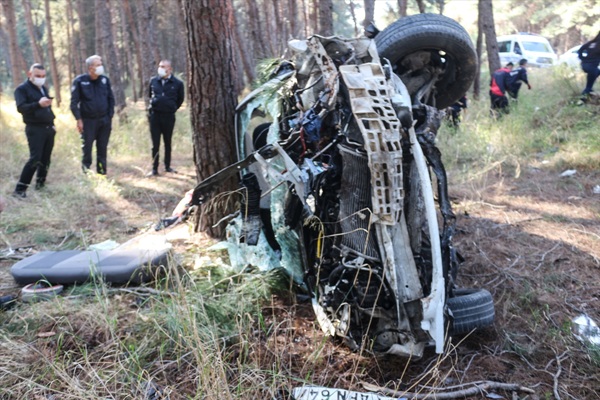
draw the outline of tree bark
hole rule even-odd
[[[483,30],[481,14],[478,10],[477,33],[476,45],[477,61],[477,70],[473,84],[473,96],[475,100],[479,100],[480,96],[481,84],[480,78],[481,64],[483,49]]]
[[[138,27],[133,17],[133,13],[132,13],[129,0],[123,0],[122,4],[125,16],[127,20],[129,25],[129,32],[133,40],[135,48],[135,55],[138,74],[138,78],[140,83],[139,97],[146,99],[147,95],[143,93],[146,91],[145,85],[147,82],[144,78],[144,73],[142,51],[141,42],[139,38]],[[134,95],[135,101],[137,101],[137,96]],[[132,69],[132,74],[134,73],[134,69]]]
[[[350,0],[348,6],[349,6],[349,10],[353,23],[354,32],[356,37],[360,36],[360,32],[358,28],[358,23],[356,14],[355,9],[356,11],[356,5],[355,5],[353,0]]]
[[[136,41],[132,31],[135,30],[135,25],[131,25],[125,7],[126,2],[128,7],[128,1],[122,1],[119,6],[120,7],[121,23],[121,27],[123,39],[123,46],[126,70],[127,70],[127,76],[128,80],[131,85],[132,95],[132,101],[136,104],[138,97],[138,90],[137,85],[136,70],[134,62],[134,58],[139,60],[137,49],[140,44]]]
[[[318,0],[318,11],[319,33],[324,36],[333,36],[334,33],[333,28],[333,5],[332,0]]]
[[[501,67],[497,44],[493,13],[492,0],[479,0],[479,12],[482,23],[482,29],[485,35],[485,39],[487,51],[490,76],[498,69]]]
[[[249,49],[250,47],[247,40],[244,38],[240,32],[240,24],[236,22],[234,32],[237,50],[240,56],[239,58],[242,62],[244,74],[246,78],[246,82],[248,86],[254,81],[256,77],[255,70],[255,66],[250,53]]]
[[[75,42],[75,37],[73,25],[74,23],[73,9],[72,4],[72,0],[67,0],[66,4],[67,20],[72,22],[66,24],[67,40],[69,44],[68,55],[68,82],[71,83],[74,79],[76,73],[75,68],[76,63],[75,60],[78,59],[77,54],[78,54]]]
[[[10,41],[9,50],[11,66],[12,78],[14,88],[21,84],[27,67],[21,63],[22,54],[20,52],[18,45],[16,26],[16,20],[13,0],[1,0],[2,10],[6,19],[6,27]]]
[[[31,10],[31,5],[30,0],[22,0],[22,4],[24,9],[24,15],[32,49],[33,50],[34,62],[37,63],[44,64],[44,57],[42,48],[40,43],[42,38],[37,34],[35,24],[34,26]]]
[[[364,0],[365,18],[362,24],[363,28],[366,28],[370,23],[374,22],[374,9],[375,7],[374,0]]]
[[[189,75],[188,80],[190,109],[196,174],[199,181],[204,179],[231,164],[235,160],[234,117],[236,102],[236,85],[237,67],[232,45],[234,33],[233,5],[231,0],[200,0],[190,1],[182,0],[185,23],[185,38],[187,42],[187,55]],[[223,232],[223,227],[212,228],[213,224],[233,210],[232,205],[220,202],[211,213],[207,205],[203,205],[200,219],[196,229],[205,231],[214,236],[220,236]],[[237,189],[237,183],[233,179],[226,182],[219,188],[219,192]]]
[[[110,76],[112,89],[114,94],[117,113],[120,113],[125,107],[125,99],[122,81],[121,80],[121,70],[119,66],[117,54],[113,38],[112,27],[112,20],[110,7],[107,0],[96,0],[95,10],[97,18],[97,42],[104,50],[103,60],[106,66]]]
[[[398,0],[399,17],[401,18],[407,16],[407,8],[408,0]]]
[[[425,13],[425,5],[423,0],[416,0],[417,5],[420,13]]]
[[[79,41],[80,59],[79,66],[80,68],[79,73],[85,73],[87,70],[85,63],[85,59],[93,54],[88,54],[88,48],[87,43],[90,31],[85,17],[84,0],[77,0],[77,10],[79,26]]]
[[[51,71],[52,81],[54,88],[54,95],[56,99],[57,106],[60,106],[61,100],[60,88],[60,84],[56,60],[54,52],[54,45],[52,31],[52,26],[50,14],[50,9],[49,0],[45,0],[46,25],[47,27],[47,41],[48,55]]]
[[[137,18],[140,36],[144,34],[144,40],[140,40],[141,44],[142,58],[142,63],[140,67],[142,70],[142,86],[143,90],[142,94],[147,108],[149,104],[149,99],[146,87],[149,83],[150,78],[154,75],[154,71],[160,60],[160,56],[156,44],[153,16],[155,5],[153,0],[141,0],[137,5]]]

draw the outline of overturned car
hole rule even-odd
[[[494,307],[489,291],[457,288],[455,282],[460,259],[451,242],[456,226],[448,195],[445,171],[435,139],[445,109],[462,96],[471,85],[476,69],[476,55],[468,34],[458,23],[442,15],[422,14],[400,19],[372,38],[313,37],[288,43],[293,57],[276,65],[268,81],[248,95],[237,107],[236,122],[238,162],[200,183],[193,191],[189,205],[205,203],[226,177],[239,173],[244,196],[239,214],[229,222],[227,244],[232,264],[285,268],[299,286],[310,294],[317,320],[325,333],[342,338],[352,348],[419,358],[427,345],[434,345],[437,353],[443,352],[448,332],[463,333],[493,323]]]

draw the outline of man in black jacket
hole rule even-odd
[[[594,84],[600,73],[599,64],[600,66],[600,33],[594,38],[594,39],[583,44],[578,51],[578,55],[581,61],[581,68],[586,74],[586,86],[582,93],[582,100],[586,101],[592,90]]]
[[[507,92],[512,98],[517,99],[518,97],[518,93],[521,87],[522,83],[526,84],[529,90],[531,90],[531,86],[528,81],[527,70],[526,71],[527,63],[527,59],[520,59],[518,67],[510,72],[507,84],[508,84]]]
[[[82,168],[85,172],[90,169],[92,162],[92,148],[95,140],[96,144],[96,167],[98,174],[106,175],[107,169],[107,149],[112,127],[112,118],[114,114],[115,101],[111,87],[109,78],[105,76],[101,57],[97,55],[92,55],[85,60],[89,72],[76,77],[71,88],[71,99],[70,108],[77,121],[77,129],[81,135],[83,146]]]
[[[171,146],[172,136],[176,118],[175,113],[180,107],[184,100],[184,89],[182,81],[173,76],[171,62],[168,60],[161,60],[157,71],[158,75],[150,79],[149,90],[150,105],[149,112],[149,122],[152,141],[152,156],[153,164],[152,171],[147,174],[147,176],[158,176],[159,155],[161,134],[163,137],[165,150],[164,155],[164,164],[166,172],[177,173],[171,166]]]
[[[51,108],[52,100],[44,86],[46,75],[45,67],[36,63],[31,66],[27,74],[29,78],[15,89],[14,96],[18,112],[22,114],[30,153],[30,157],[23,169],[13,195],[22,198],[26,198],[26,191],[36,171],[36,190],[44,187],[50,164],[56,130],[54,124],[55,116]]]

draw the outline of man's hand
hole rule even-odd
[[[52,99],[46,98],[48,97],[43,97],[39,100],[38,104],[39,102],[40,107],[44,108],[49,107],[52,103]]]
[[[82,133],[83,131],[84,125],[83,127],[83,122],[80,118],[78,121],[77,119],[77,128],[79,133]]]
[[[530,84],[528,84],[528,89],[531,90],[531,88],[532,88]]]

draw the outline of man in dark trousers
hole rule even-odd
[[[529,90],[531,90],[531,86],[528,80],[527,72],[526,68],[527,64],[527,59],[521,59],[517,68],[512,70],[509,74],[508,83],[508,88],[507,92],[512,98],[517,99],[518,97],[518,93],[521,87],[522,83],[526,84]]]
[[[31,66],[27,74],[29,78],[15,89],[14,96],[18,112],[22,114],[29,148],[30,156],[23,169],[13,195],[20,198],[25,198],[27,189],[32,180],[34,174],[37,173],[36,180],[36,190],[44,187],[50,164],[56,130],[54,124],[55,116],[51,108],[52,100],[46,87],[44,87],[46,76],[45,68],[40,64],[35,63]]]
[[[578,55],[581,62],[581,68],[586,74],[586,85],[582,93],[582,101],[586,102],[592,90],[594,84],[600,73],[599,64],[600,66],[600,33],[599,33],[594,39],[583,44],[578,51]]]
[[[508,99],[506,96],[506,92],[508,84],[508,80],[514,64],[510,61],[506,66],[497,70],[493,73],[490,85],[490,92],[492,115],[497,116],[498,112],[503,113],[508,113]]]
[[[87,171],[91,168],[92,160],[92,147],[96,141],[96,169],[98,174],[107,175],[107,149],[111,132],[115,101],[109,78],[104,75],[104,69],[101,57],[97,55],[86,58],[87,73],[76,77],[71,88],[71,99],[70,108],[77,121],[77,129],[81,135],[83,152],[82,163],[83,170]]]
[[[150,103],[149,114],[149,121],[152,143],[152,156],[153,164],[152,171],[147,174],[147,176],[158,176],[159,155],[161,135],[163,136],[164,145],[165,149],[164,154],[164,164],[166,172],[177,173],[171,166],[171,146],[172,136],[176,118],[175,114],[182,104],[184,100],[184,89],[182,81],[173,76],[171,62],[168,60],[161,60],[157,71],[158,75],[150,79],[149,90]]]

